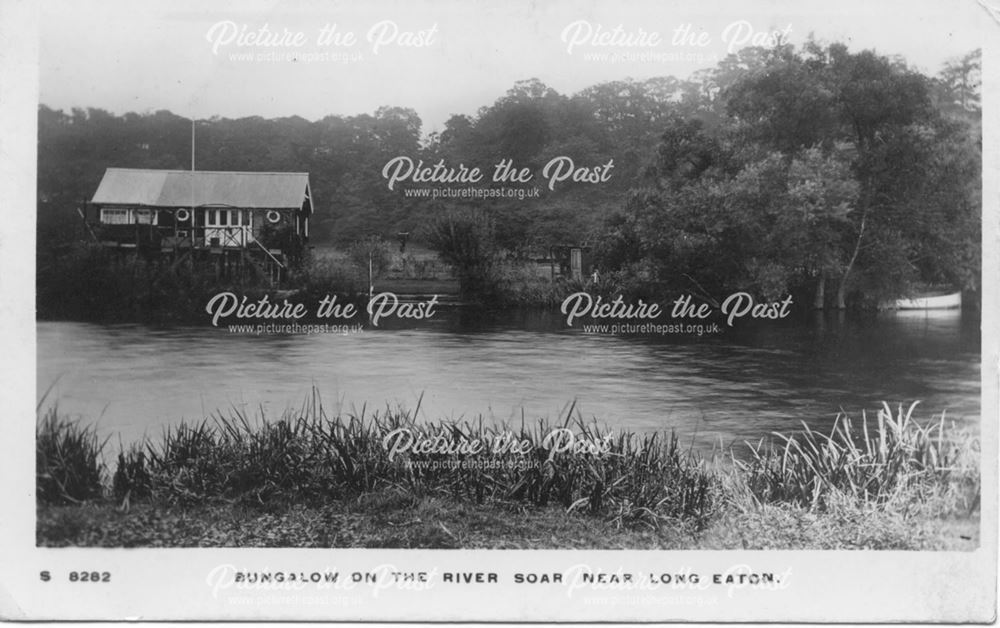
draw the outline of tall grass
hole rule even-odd
[[[525,508],[552,506],[603,518],[617,526],[657,528],[665,523],[702,527],[728,504],[746,510],[769,504],[788,504],[814,510],[831,510],[845,503],[901,513],[933,502],[934,508],[971,508],[978,493],[978,443],[946,426],[944,416],[931,425],[920,425],[912,416],[916,404],[893,414],[886,404],[871,422],[864,413],[859,425],[842,413],[828,435],[809,428],[752,445],[746,455],[727,466],[707,462],[680,446],[674,433],[640,434],[608,430],[581,418],[571,405],[558,420],[521,421],[517,424],[485,424],[483,419],[429,422],[417,419],[421,407],[328,414],[316,390],[301,405],[273,418],[234,407],[197,422],[166,427],[160,436],[120,450],[110,487],[105,488],[101,453],[104,447],[92,429],[61,418],[53,407],[39,423],[37,469],[39,502],[47,503],[96,499],[107,493],[125,505],[130,500],[146,500],[158,504],[199,504],[217,500],[262,505],[350,500],[379,491],[497,506],[521,513]],[[505,438],[527,443],[525,450],[487,448],[475,453],[421,453],[410,449],[392,458],[385,437],[402,428],[415,439],[454,443],[479,441],[491,445]],[[547,438],[556,429],[572,434],[576,443],[601,443],[602,447],[561,450]]]
[[[749,446],[749,458],[735,461],[735,480],[739,487],[734,493],[747,498],[755,504],[785,502],[820,511],[845,498],[859,504],[876,506],[942,497],[968,504],[978,492],[977,453],[978,445],[970,435],[946,428],[944,413],[937,422],[924,425],[912,418],[917,402],[904,410],[901,404],[895,414],[884,402],[873,422],[863,411],[860,426],[844,413],[839,414],[830,433],[825,435],[804,425],[803,432],[794,435],[774,434],[776,440]]]
[[[491,296],[495,303],[511,307],[532,307],[556,309],[568,295],[588,288],[588,282],[584,280],[576,280],[561,276],[554,278],[539,275],[535,263],[512,259],[500,259],[494,265],[491,276]]]
[[[447,497],[481,504],[489,502],[516,509],[557,504],[569,510],[604,516],[619,525],[655,527],[668,518],[703,521],[713,512],[714,480],[704,463],[679,447],[676,435],[642,435],[608,432],[574,414],[572,406],[560,421],[521,422],[519,426],[487,425],[481,420],[426,422],[416,420],[418,410],[390,409],[329,415],[315,391],[305,403],[272,420],[262,414],[252,418],[236,407],[197,423],[183,423],[166,428],[160,437],[120,451],[110,492],[117,500],[146,498],[165,504],[197,503],[217,499],[263,504],[293,500],[349,499],[381,489],[397,489],[416,495]],[[406,452],[392,459],[383,439],[396,429],[406,429],[415,440],[436,439],[449,442],[478,441],[489,444],[506,437],[529,442],[526,452],[488,449],[474,455]],[[606,451],[600,454],[558,451],[544,439],[554,429],[569,430],[577,441],[607,442]],[[39,443],[66,436],[67,423],[43,423]],[[97,492],[79,498],[97,497]]]
[[[340,294],[352,299],[367,292],[367,278],[346,260],[336,259],[322,256],[308,255],[304,264],[292,272],[285,283],[285,287],[297,290],[302,296],[318,300],[328,295]]]
[[[157,444],[147,443],[149,470],[158,497],[167,501],[199,500],[214,497],[241,498],[263,503],[292,496],[306,499],[349,498],[388,487],[416,495],[438,495],[480,503],[500,503],[515,507],[557,503],[569,510],[582,509],[595,514],[605,514],[624,524],[643,523],[654,527],[662,517],[705,518],[711,509],[710,477],[678,448],[676,436],[663,443],[660,437],[618,433],[603,456],[578,455],[546,448],[545,437],[555,427],[568,428],[572,410],[560,424],[538,421],[530,426],[484,425],[482,421],[418,422],[414,412],[403,409],[328,415],[316,393],[308,403],[273,422],[261,417],[252,420],[238,409],[212,416],[212,421],[169,428]],[[527,453],[487,451],[473,456],[436,453],[405,453],[392,460],[383,439],[397,429],[408,430],[413,439],[492,443],[508,434],[531,443]],[[574,437],[597,442],[610,436],[576,417]]]
[[[103,493],[104,466],[101,455],[106,442],[100,440],[93,426],[84,426],[78,421],[61,416],[54,405],[41,415],[36,425],[36,495],[39,502],[52,504],[77,503],[101,497]]]

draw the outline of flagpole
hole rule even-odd
[[[195,213],[194,186],[195,158],[195,119],[192,115],[191,122],[191,171],[192,175],[190,178],[191,202],[190,220],[191,222],[191,240],[193,245],[195,241],[195,224],[196,226]]]

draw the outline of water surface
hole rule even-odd
[[[841,408],[855,415],[878,408],[884,399],[894,405],[920,399],[920,418],[942,413],[961,423],[977,425],[980,415],[980,343],[978,322],[955,312],[904,312],[857,318],[833,315],[747,325],[714,336],[625,336],[586,334],[553,315],[517,313],[487,319],[460,308],[442,309],[433,320],[394,329],[370,329],[353,334],[259,336],[235,335],[214,327],[155,329],[142,326],[108,326],[63,322],[40,322],[37,327],[39,396],[55,381],[52,397],[62,411],[96,421],[103,434],[120,434],[125,441],[157,435],[164,425],[236,406],[253,414],[262,410],[271,417],[302,402],[315,384],[329,411],[402,405],[413,409],[422,395],[421,418],[484,418],[507,422],[563,415],[571,401],[582,416],[618,428],[639,431],[673,429],[702,448],[754,439],[773,431],[796,429],[801,421],[827,427]]]

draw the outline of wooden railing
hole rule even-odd
[[[161,241],[182,242],[195,248],[250,248],[258,246],[267,251],[254,237],[252,227],[248,225],[234,226],[178,226],[176,229],[172,226],[138,225],[95,225],[91,234],[96,240],[126,246],[158,246]]]
[[[218,227],[210,226],[196,228],[196,246],[198,246],[197,230],[201,230],[203,234],[201,238],[203,245],[212,247],[219,246],[224,248],[229,247],[241,248],[245,247],[254,240],[250,226],[222,226]]]
[[[256,240],[252,241],[276,264],[279,268],[284,269],[285,265],[280,261],[265,247],[261,243]]]

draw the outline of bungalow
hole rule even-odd
[[[216,253],[263,251],[271,255],[276,244],[266,241],[276,233],[289,235],[301,243],[307,241],[313,206],[308,173],[228,172],[108,168],[91,201],[85,204],[84,219],[94,237],[107,246],[122,248],[158,248],[164,252],[182,249],[207,250]]]

